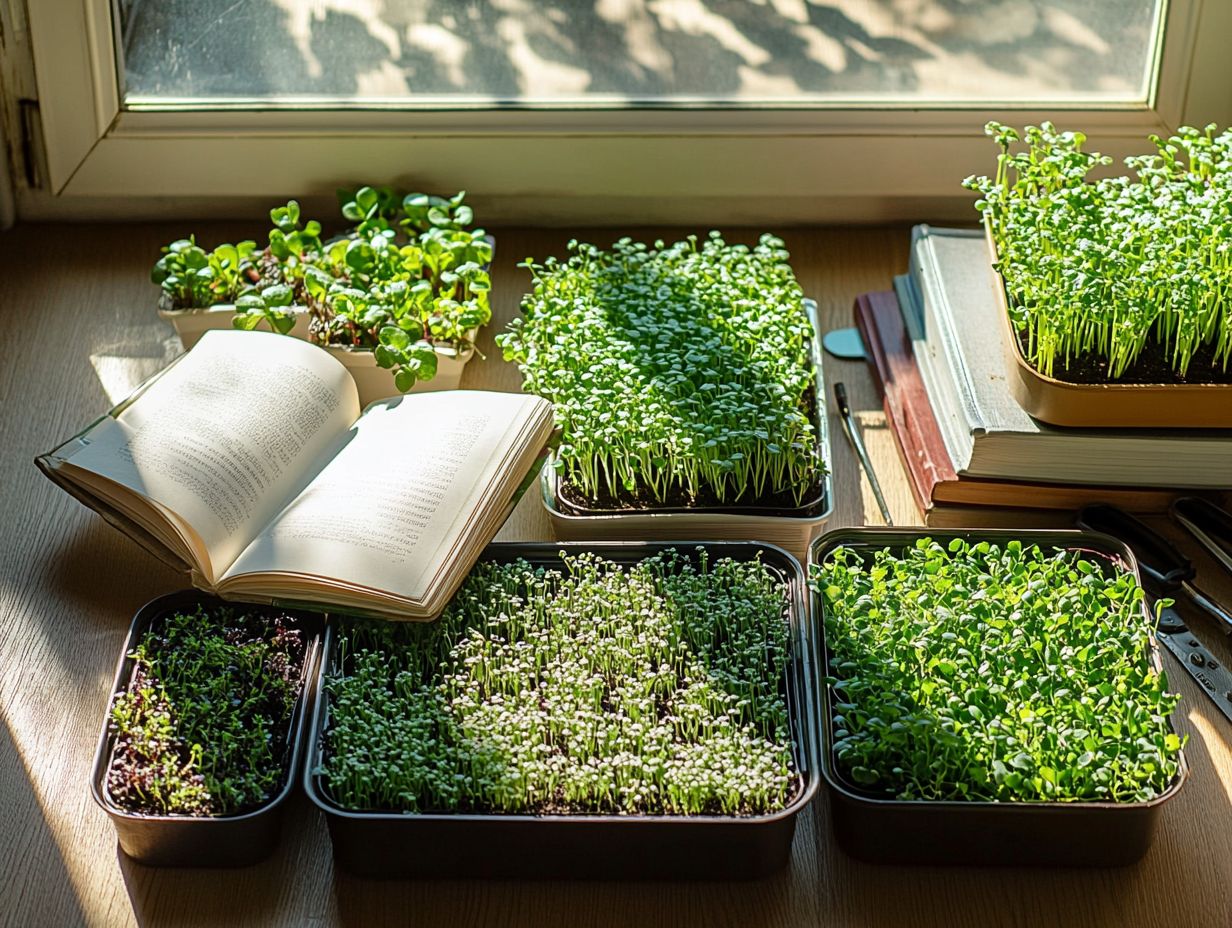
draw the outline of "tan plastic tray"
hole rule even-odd
[[[1174,384],[1077,384],[1042,375],[1026,360],[1010,319],[1007,290],[1003,277],[994,269],[998,251],[986,221],[985,231],[992,262],[989,269],[995,279],[993,288],[998,305],[1004,352],[1007,360],[1007,379],[1014,397],[1027,413],[1035,418],[1054,425],[1076,427],[1156,428],[1232,428],[1232,384],[1196,383]]]

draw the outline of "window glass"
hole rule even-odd
[[[1155,69],[1162,0],[593,0],[117,0],[125,105],[135,108],[217,103],[282,106],[304,101],[416,106],[534,105],[666,106],[701,102],[717,105],[812,104],[1146,103]]]

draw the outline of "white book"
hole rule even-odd
[[[261,332],[214,331],[110,413],[36,462],[49,477],[164,560],[188,569],[194,587],[241,601],[318,606],[401,619],[430,619],[441,610],[506,517],[546,449],[552,428],[552,406],[529,395],[458,390],[406,395],[373,403],[361,413],[355,384],[346,369],[327,352],[302,340]]]

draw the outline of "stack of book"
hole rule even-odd
[[[982,231],[915,227],[909,273],[895,279],[894,290],[867,294],[856,300],[856,315],[883,398],[889,426],[895,437],[921,514],[928,525],[1069,524],[1072,510],[1099,501],[1142,512],[1164,511],[1176,496],[1213,494],[1232,486],[1232,431],[1061,428],[1031,418],[1011,393],[988,248]]]

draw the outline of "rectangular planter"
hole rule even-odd
[[[1007,369],[1007,378],[1014,398],[1030,416],[1054,425],[1080,427],[1154,428],[1232,428],[1232,384],[1196,383],[1123,384],[1119,383],[1080,384],[1061,380],[1040,373],[1025,358],[1009,315],[1009,299],[1004,279],[993,267],[999,256],[987,221],[985,231],[992,262],[990,269]]]
[[[815,375],[820,452],[829,469],[824,478],[822,512],[808,516],[778,515],[752,509],[746,513],[737,508],[698,508],[694,510],[601,512],[582,514],[570,511],[557,499],[556,474],[550,459],[543,467],[540,478],[542,497],[556,538],[562,540],[684,540],[700,538],[722,540],[759,540],[782,547],[802,562],[806,559],[810,542],[819,534],[833,510],[833,489],[825,386],[820,329],[817,304],[806,298],[805,303],[814,333],[810,352]]]
[[[135,665],[130,655],[148,626],[169,613],[198,605],[224,605],[223,601],[196,591],[184,591],[155,598],[136,613],[121,653],[95,757],[90,786],[94,801],[111,817],[121,848],[129,858],[147,866],[228,868],[251,865],[269,856],[275,850],[280,832],[283,805],[296,786],[307,720],[311,686],[315,680],[323,623],[322,616],[294,612],[290,613],[300,620],[306,643],[302,674],[302,688],[290,725],[290,748],[283,787],[269,802],[254,811],[232,816],[155,815],[129,812],[111,802],[106,789],[106,775],[112,761],[114,746],[109,723],[110,710],[116,696],[126,691]]]
[[[805,607],[803,573],[798,561],[777,548],[749,543],[706,543],[712,557],[750,558],[760,551],[764,563],[780,575],[788,586],[791,645],[788,686],[795,760],[800,774],[797,791],[787,808],[771,814],[750,817],[609,815],[413,814],[346,811],[333,802],[317,770],[323,758],[323,735],[329,724],[329,704],[323,681],[335,658],[333,628],[326,633],[309,738],[304,784],[308,796],[326,815],[336,863],[351,874],[367,877],[662,879],[742,879],[759,877],[784,867],[790,856],[797,815],[811,801],[817,788],[814,683],[815,639]],[[522,558],[534,563],[559,563],[559,553],[590,551],[619,563],[635,563],[671,545],[643,543],[569,545],[496,543],[486,549],[483,560],[506,562]]]
[[[832,826],[839,845],[851,856],[874,863],[1073,867],[1120,866],[1136,862],[1148,851],[1161,809],[1180,789],[1189,771],[1182,753],[1179,773],[1165,793],[1147,802],[1022,802],[897,800],[869,797],[841,775],[834,760],[830,687],[821,686],[821,770],[829,789]],[[919,537],[930,537],[943,544],[955,537],[1001,543],[1013,539],[1045,548],[1078,548],[1122,563],[1138,578],[1138,567],[1129,548],[1110,536],[1073,530],[937,531],[868,528],[836,530],[817,540],[810,555],[810,566],[822,563],[829,552],[840,545],[876,549],[888,547],[909,548]],[[813,593],[810,604],[820,639],[820,674],[830,672],[821,598]],[[1160,668],[1158,647],[1153,642],[1152,661]]]
[[[220,304],[206,309],[172,310],[159,306],[158,313],[160,318],[171,323],[175,329],[185,350],[190,350],[207,330],[228,330],[233,328],[232,322],[235,312],[234,305]],[[295,326],[288,335],[308,341],[310,316],[305,308],[295,307]],[[268,323],[262,322],[261,329],[269,331]]]

